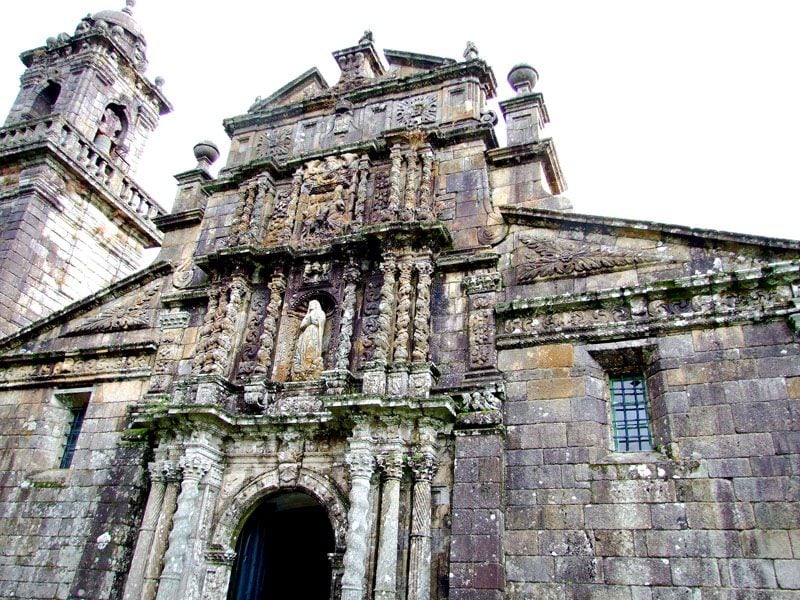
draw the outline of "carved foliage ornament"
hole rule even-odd
[[[525,248],[520,250],[522,259],[517,268],[517,283],[529,283],[537,279],[565,277],[580,274],[605,271],[645,263],[663,261],[662,257],[627,250],[611,249],[600,246],[559,240],[544,240],[531,236],[527,236],[519,238]]]

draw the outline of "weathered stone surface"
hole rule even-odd
[[[0,140],[0,214],[7,234],[0,246],[0,315],[17,331],[29,318],[13,304],[28,293],[31,310],[48,310],[128,271],[141,247],[164,236],[159,263],[0,343],[0,597],[223,599],[242,571],[242,546],[267,508],[289,523],[294,509],[316,511],[325,535],[302,534],[304,558],[277,569],[297,583],[282,595],[304,597],[299,583],[317,581],[336,600],[468,600],[540,598],[659,599],[789,597],[797,592],[800,357],[797,340],[800,243],[573,213],[553,143],[542,134],[549,118],[530,67],[515,67],[515,96],[501,102],[510,145],[499,149],[487,101],[496,93],[494,76],[471,42],[461,61],[397,51],[380,60],[370,31],[356,45],[333,53],[342,75],[331,87],[314,68],[224,124],[232,142],[226,166],[215,179],[208,171],[215,148],[197,145],[198,167],[179,175],[174,214],[153,219],[158,210],[131,180],[118,131],[131,106],[109,106],[111,96],[143,105],[127,135],[135,158],[166,104],[158,88],[142,77],[143,39],[131,23],[132,1],[122,13],[107,11],[23,58],[32,64]],[[98,83],[82,79],[85,69],[64,69],[60,115],[28,115],[49,83],[41,65],[101,60],[85,50],[113,46],[116,58]],[[59,469],[76,394],[88,395],[88,408],[70,468]],[[618,394],[620,377],[640,395],[643,407],[624,416],[648,421],[624,428]],[[79,210],[91,233],[70,246]],[[322,582],[311,554],[332,568]],[[297,542],[287,537],[277,555]]]

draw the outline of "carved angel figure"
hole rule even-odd
[[[292,379],[296,381],[302,381],[320,378],[323,368],[322,345],[326,316],[318,300],[311,300],[306,314],[301,322],[299,335],[294,356],[292,372]]]

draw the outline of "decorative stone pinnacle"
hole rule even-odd
[[[469,41],[468,40],[465,50],[463,54],[464,59],[467,61],[478,59],[479,55],[477,47],[473,42]]]
[[[121,11],[131,15],[132,15],[133,11],[133,7],[134,8],[136,4],[136,0],[126,0],[126,7]]]
[[[370,44],[374,42],[373,34],[371,30],[365,30],[363,35],[359,40],[358,45]]]

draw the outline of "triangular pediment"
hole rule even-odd
[[[115,343],[139,342],[148,335],[147,330],[157,330],[157,316],[160,294],[166,277],[172,270],[171,264],[159,262],[124,279],[102,290],[68,306],[0,341],[0,354],[7,355],[62,351],[80,347],[97,345],[93,340],[80,338],[97,338],[97,343],[108,343],[101,338],[109,334],[115,334],[118,338]]]
[[[404,51],[387,49],[383,52],[389,66],[396,69],[399,76],[411,75],[435,69],[439,67],[457,63],[454,59]]]
[[[249,108],[248,112],[253,113],[262,111],[268,108],[290,104],[313,97],[328,89],[329,85],[316,67],[310,69],[277,90],[267,97],[257,99],[255,103]]]

